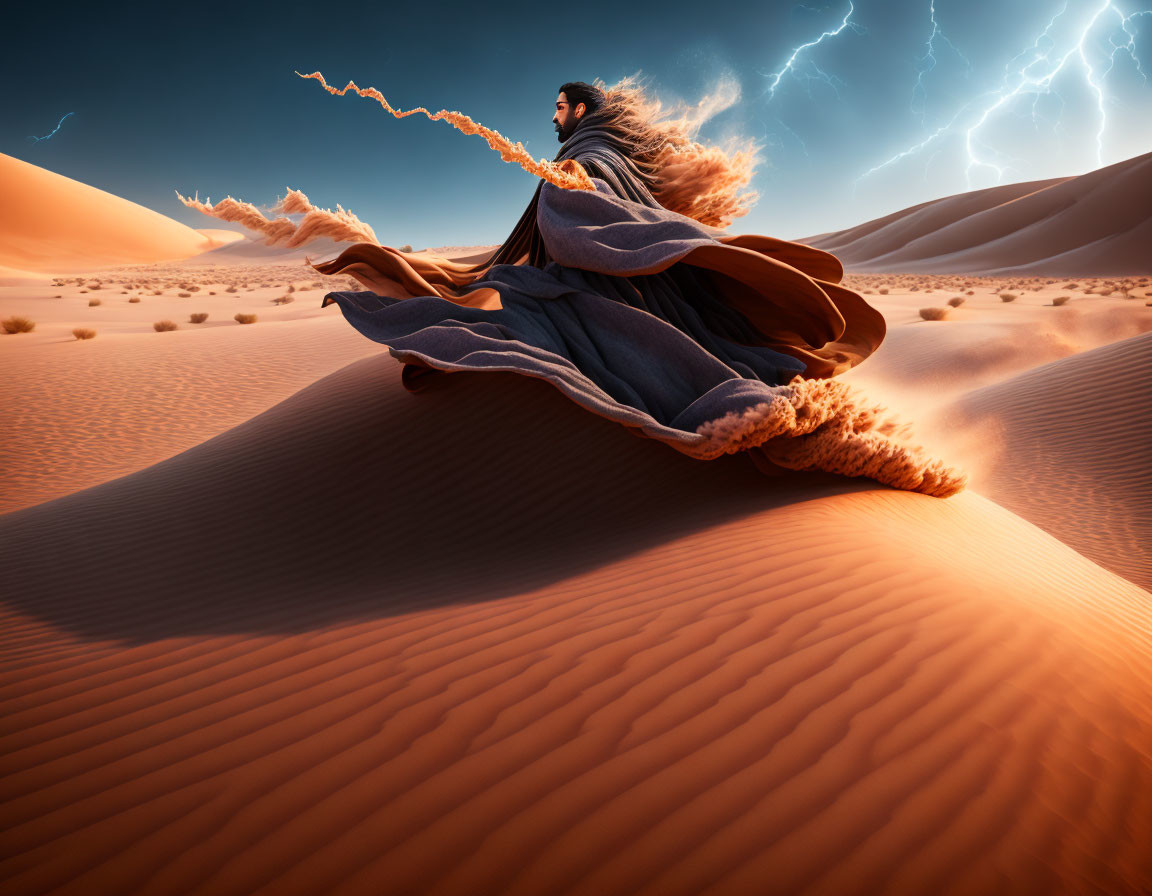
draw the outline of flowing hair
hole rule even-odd
[[[731,224],[733,219],[747,214],[759,199],[759,193],[746,188],[761,161],[760,154],[762,147],[747,139],[727,149],[716,146],[705,146],[695,139],[704,118],[675,109],[666,112],[659,98],[651,97],[637,75],[629,75],[610,87],[600,78],[592,84],[604,95],[598,109],[584,116],[583,126],[607,127],[621,141],[653,197],[664,207],[710,226],[724,228]]]

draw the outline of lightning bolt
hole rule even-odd
[[[835,82],[844,83],[822,71],[815,63],[809,63],[819,74],[820,78],[814,78],[810,75],[801,76],[797,70],[797,60],[802,52],[822,43],[825,39],[837,36],[847,27],[859,34],[866,33],[866,29],[857,23],[849,21],[854,10],[853,0],[849,0],[849,8],[840,24],[835,30],[823,32],[819,37],[795,48],[784,65],[778,72],[766,74],[762,72],[757,72],[769,79],[770,83],[761,94],[761,98],[767,93],[769,103],[775,96],[775,92],[785,74],[791,73],[797,79],[803,78],[809,82],[819,80],[826,82],[836,90]]]
[[[919,113],[920,120],[923,126],[927,102],[927,97],[924,82],[925,76],[932,72],[937,65],[936,52],[936,44],[937,38],[947,44],[964,63],[966,67],[965,78],[971,74],[971,63],[944,34],[937,21],[934,0],[930,0],[929,9],[932,31],[926,43],[927,51],[925,55],[917,60],[918,75],[913,91],[911,103],[911,110],[913,114],[917,114],[916,107],[917,96],[921,97],[921,107]]]
[[[37,143],[49,139],[58,132],[64,120],[75,113],[69,112],[62,117],[53,131],[47,135],[42,137],[29,136],[29,140]]]
[[[1037,126],[1037,105],[1041,97],[1051,95],[1060,100],[1062,116],[1064,100],[1052,85],[1057,76],[1079,63],[1084,79],[1096,101],[1098,121],[1095,137],[1097,167],[1103,166],[1103,136],[1107,126],[1107,112],[1103,81],[1114,65],[1118,54],[1124,52],[1133,60],[1145,83],[1147,79],[1135,51],[1134,19],[1152,13],[1152,9],[1125,14],[1113,0],[1096,2],[1092,15],[1074,29],[1071,37],[1061,40],[1053,34],[1068,5],[1064,3],[1032,43],[1009,61],[999,87],[982,93],[964,104],[947,123],[920,141],[860,175],[856,183],[897,162],[918,153],[949,134],[962,132],[967,156],[965,175],[967,186],[972,189],[972,172],[986,167],[996,173],[998,183],[1013,166],[1000,162],[1008,154],[996,150],[981,138],[981,131],[997,111],[1012,112],[1010,104],[1018,98],[1032,95],[1032,125]],[[1086,45],[1101,20],[1115,15],[1117,21],[1108,36],[1110,50],[1107,68],[1102,71],[1093,63]],[[1128,38],[1118,43],[1113,38],[1118,28]],[[934,5],[931,15],[935,24]]]

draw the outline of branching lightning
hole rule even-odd
[[[985,168],[995,172],[998,183],[1012,166],[1005,162],[1006,153],[993,149],[982,137],[981,132],[999,111],[1013,113],[1011,103],[1018,98],[1032,95],[1031,120],[1037,129],[1042,118],[1036,105],[1043,96],[1054,96],[1060,103],[1060,111],[1063,116],[1064,99],[1053,84],[1057,76],[1076,67],[1081,71],[1084,83],[1095,98],[1098,124],[1095,133],[1096,167],[1103,166],[1103,137],[1108,125],[1104,80],[1112,69],[1119,54],[1125,53],[1132,59],[1145,83],[1147,78],[1137,55],[1134,22],[1140,16],[1152,15],[1152,9],[1125,14],[1113,0],[1099,0],[1094,5],[1092,14],[1073,28],[1071,36],[1059,37],[1055,33],[1067,9],[1067,1],[1055,14],[1029,47],[1017,54],[1007,65],[999,87],[982,93],[963,104],[948,122],[920,141],[860,175],[856,183],[925,149],[950,134],[962,134],[967,160],[964,177],[971,190],[973,171]],[[1105,69],[1099,59],[1093,60],[1088,44],[1095,31],[1114,17],[1115,23],[1107,35],[1110,51]],[[933,23],[933,35],[929,40],[929,54],[922,59],[935,61],[932,45],[939,31],[935,16],[934,0],[931,0],[930,12]],[[921,71],[913,92],[913,103],[922,83],[929,68]],[[1127,40],[1116,41],[1117,30],[1122,30]]]
[[[813,61],[808,63],[819,75],[800,74],[798,67],[798,57],[805,51],[822,43],[825,39],[835,37],[848,28],[859,34],[866,34],[866,29],[857,23],[850,21],[854,9],[853,0],[849,0],[849,8],[840,24],[835,30],[823,32],[819,37],[795,48],[784,65],[779,71],[766,75],[760,71],[770,82],[761,94],[761,98],[767,93],[769,103],[774,98],[776,89],[785,74],[790,74],[798,80],[802,79],[809,83],[813,80],[819,80],[829,84],[836,91],[836,81],[843,85],[844,82],[824,72]]]
[[[73,112],[67,113],[61,118],[56,127],[51,133],[42,137],[30,136],[28,139],[36,143],[49,139],[59,131],[62,124],[65,119],[74,114]]]
[[[918,74],[911,101],[911,110],[914,115],[919,114],[922,125],[924,123],[927,101],[924,79],[936,66],[936,41],[939,40],[947,44],[964,63],[967,69],[966,78],[971,72],[971,63],[946,36],[941,29],[936,19],[935,0],[930,0],[929,11],[932,26],[932,30],[926,43],[927,49],[926,54],[918,59]],[[917,114],[916,104],[918,96],[920,100],[920,110]]]

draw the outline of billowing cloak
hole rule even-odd
[[[757,447],[779,466],[870,476],[898,487],[944,496],[963,488],[963,479],[935,461],[925,460],[879,433],[875,408],[861,408],[834,377],[867,359],[883,341],[887,329],[882,315],[855,292],[841,285],[843,266],[834,255],[805,245],[756,234],[733,235],[661,206],[613,131],[594,122],[576,129],[554,160],[574,159],[591,177],[596,190],[563,189],[543,179],[512,233],[496,251],[460,262],[368,243],[352,244],[331,261],[313,265],[321,274],[349,274],[369,289],[327,293],[321,307],[336,303],[350,324],[405,365],[401,376],[407,389],[419,392],[431,375],[454,371],[510,371],[547,380],[581,406],[700,459]]]

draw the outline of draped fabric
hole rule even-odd
[[[323,274],[350,274],[368,289],[327,293],[321,305],[337,304],[347,321],[405,365],[401,378],[409,391],[419,391],[430,376],[456,371],[510,371],[547,380],[580,406],[701,460],[760,446],[781,466],[873,476],[898,487],[946,495],[954,485],[939,464],[921,462],[874,431],[875,415],[853,403],[844,384],[830,379],[867,359],[885,339],[885,319],[858,294],[840,284],[844,271],[836,256],[808,246],[757,234],[732,235],[660,206],[609,130],[578,127],[556,159],[574,159],[591,177],[596,190],[563,189],[543,180],[505,244],[477,262],[468,263],[366,243],[351,245],[330,261],[312,266]],[[853,445],[840,453],[832,443]]]

